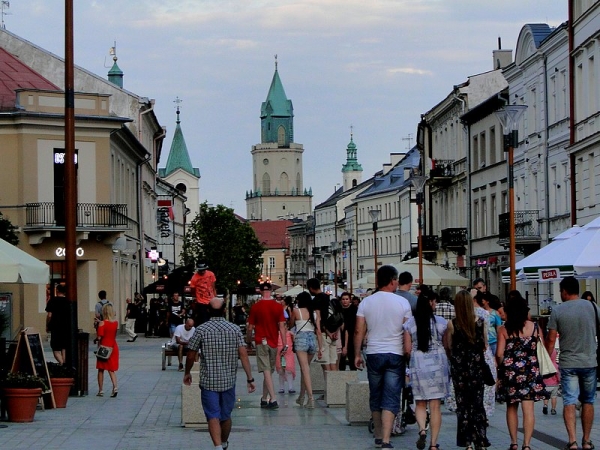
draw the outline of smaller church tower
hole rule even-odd
[[[357,148],[353,140],[353,134],[351,131],[351,139],[347,147],[347,162],[342,166],[343,182],[343,190],[344,192],[356,186],[362,182],[362,175],[363,167],[358,163],[357,156]]]
[[[181,100],[176,98],[177,107],[176,111],[177,117],[175,130],[170,150],[165,168],[159,169],[159,177],[179,190],[182,191],[187,198],[186,207],[190,209],[191,217],[194,218],[199,211],[199,190],[200,172],[198,168],[193,167],[191,161],[181,127],[180,114],[180,106]]]

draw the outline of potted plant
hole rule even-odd
[[[34,417],[38,402],[43,390],[47,390],[48,387],[43,379],[37,376],[22,372],[9,372],[4,374],[0,380],[0,385],[2,392],[3,401],[8,415],[8,420],[14,422],[32,422]]]
[[[75,374],[75,369],[66,365],[61,365],[54,362],[48,362],[47,364],[51,386],[54,397],[56,408],[65,408],[67,403],[71,388],[74,384]]]

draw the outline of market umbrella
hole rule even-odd
[[[283,296],[291,296],[293,297],[299,294],[305,290],[302,286],[298,285],[297,285],[292,288],[282,293]]]
[[[417,257],[392,265],[397,269],[399,273],[407,271],[411,273],[415,279],[415,283],[424,284],[432,286],[469,286],[470,283],[468,279],[462,276],[435,264],[425,259],[422,260],[423,268],[423,280],[416,279],[416,277],[419,272],[419,258]],[[375,279],[375,275],[368,275],[368,281],[374,283]]]
[[[43,262],[39,260],[4,240],[0,238],[0,282],[5,283],[49,284],[49,266]]]

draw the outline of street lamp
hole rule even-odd
[[[418,283],[423,285],[423,256],[422,233],[422,216],[423,192],[427,177],[427,176],[415,174],[419,171],[415,167],[415,173],[409,178],[417,193],[416,199],[418,210],[417,214],[418,232],[418,250],[419,272],[419,278]]]
[[[380,209],[373,209],[369,210],[369,214],[373,223],[374,245],[374,263],[375,283],[376,288],[377,286],[377,270],[378,266],[377,257],[377,239],[378,219],[380,215],[381,211]]]
[[[518,123],[521,116],[527,108],[527,105],[508,105],[497,111],[495,113],[501,124],[504,132],[504,151],[508,151],[508,182],[509,190],[508,194],[509,206],[509,257],[510,279],[510,290],[516,290],[516,275],[515,266],[516,262],[515,221],[514,188],[514,178],[513,174],[514,156],[514,148],[518,147]]]
[[[334,294],[337,299],[337,286],[338,282],[337,273],[337,258],[338,246],[337,242],[331,242],[331,249],[334,260]]]
[[[353,238],[352,240],[353,230],[349,228],[345,230],[346,235],[348,239],[347,240],[349,252],[349,282],[350,280],[349,287],[349,291],[351,295],[353,291],[352,278],[352,248]]]

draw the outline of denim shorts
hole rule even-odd
[[[313,355],[317,352],[317,341],[315,333],[312,331],[301,331],[296,334],[295,339],[295,343],[296,351],[301,351]]]
[[[403,356],[390,353],[382,354],[367,354],[366,358],[367,373],[368,377],[370,394],[369,403],[371,411],[379,411],[384,410],[389,411],[396,415],[400,408],[400,398],[401,390],[404,386],[405,362]]]
[[[224,421],[230,419],[232,410],[233,410],[235,403],[235,386],[223,392],[219,392],[203,389],[201,389],[201,400],[203,409],[207,420],[214,419],[219,419],[220,421]]]
[[[591,368],[560,368],[561,383],[563,402],[564,406],[571,405],[575,405],[578,399],[582,403],[586,403],[593,404],[595,400],[597,379],[596,367]]]

